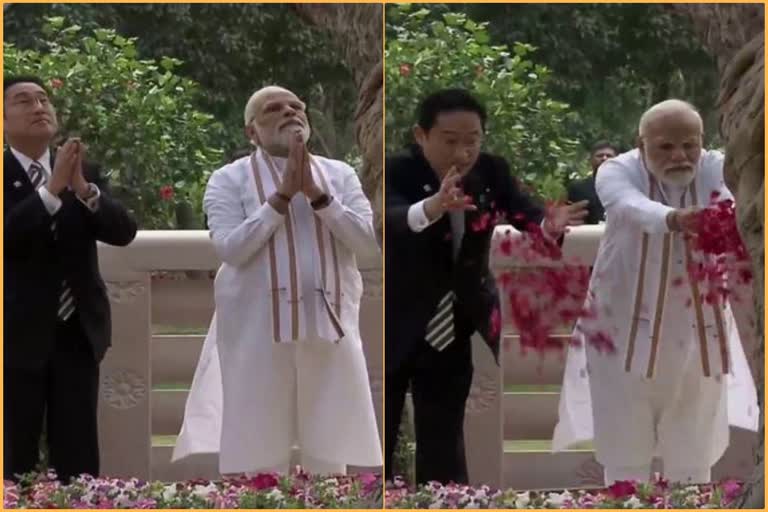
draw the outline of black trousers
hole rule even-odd
[[[80,325],[77,312],[64,323],[58,324],[54,350],[44,367],[37,369],[4,368],[4,479],[17,481],[17,475],[35,470],[39,461],[39,444],[45,417],[50,466],[55,469],[60,480],[65,483],[83,473],[95,476],[99,475],[99,458],[97,412],[99,376],[99,366],[94,359],[93,352]]]
[[[442,352],[435,351],[426,341],[421,341],[401,367],[385,374],[385,416],[385,478],[393,479],[392,464],[406,393],[410,385],[413,401],[416,444],[416,478],[418,485],[429,481],[468,483],[464,438],[464,427],[465,406],[472,380],[473,371],[471,345],[469,337],[458,338]]]

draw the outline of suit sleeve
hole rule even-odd
[[[385,168],[385,228],[388,233],[395,236],[417,236],[425,231],[428,225],[417,231],[412,228],[412,223],[416,223],[417,211],[410,211],[414,204],[418,205],[419,203],[412,204],[403,194],[398,177],[401,172],[402,163],[397,157],[391,157],[386,159]]]
[[[333,199],[329,205],[316,211],[317,214],[328,228],[347,248],[360,257],[375,256],[379,249],[373,224],[373,212],[369,201],[365,195],[356,172],[351,167],[345,166],[345,172],[342,196]]]
[[[6,193],[4,204],[4,235],[5,251],[12,254],[33,253],[42,250],[47,240],[52,236],[51,227],[56,217],[51,215],[47,209],[39,193],[32,193],[12,207],[7,206],[11,203]]]
[[[669,229],[666,220],[668,213],[675,209],[658,202],[651,200],[632,178],[633,174],[624,166],[613,160],[609,160],[602,164],[596,178],[596,190],[608,216],[618,222],[628,223],[636,226],[650,234],[667,233]]]
[[[497,158],[496,172],[500,190],[499,197],[500,203],[499,207],[506,216],[508,221],[519,231],[525,231],[532,224],[539,225],[544,217],[544,209],[540,202],[525,191],[516,179],[511,176],[510,169],[505,160]]]
[[[90,208],[84,203],[78,200],[78,204],[89,220],[94,238],[99,241],[113,246],[126,246],[134,240],[137,230],[136,222],[123,205],[112,197],[108,181],[102,174],[99,166],[91,165],[89,171],[89,181],[98,187],[99,194],[97,206],[94,210]]]
[[[240,198],[240,190],[237,184],[224,172],[225,168],[214,172],[209,180],[204,196],[203,205],[207,218],[214,249],[221,260],[233,266],[243,265],[257,252],[264,247],[274,232],[284,221],[284,216],[275,210],[269,203],[265,201],[255,212],[246,217]]]

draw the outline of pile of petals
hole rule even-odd
[[[701,285],[701,301],[710,304],[716,304],[731,298],[739,300],[734,291],[738,286],[751,283],[753,277],[750,257],[737,228],[734,202],[730,199],[718,200],[719,194],[713,191],[710,205],[698,212],[695,223],[695,233],[687,237],[693,253],[687,269],[691,280]]]
[[[350,476],[315,476],[301,472],[295,475],[260,474],[255,476],[212,481],[199,480],[175,483],[149,482],[133,479],[127,480],[82,476],[66,486],[57,482],[53,473],[28,475],[17,484],[8,481],[4,482],[4,509],[23,508],[66,508],[70,509],[109,508],[147,509],[164,508],[180,509],[199,508],[215,509],[232,508],[264,509],[287,508],[382,508],[382,480],[378,474],[365,474]]]
[[[561,249],[556,241],[548,238],[538,224],[530,224],[520,236],[513,236],[510,229],[497,246],[503,257],[510,257],[523,265],[519,270],[502,272],[498,277],[498,283],[505,300],[506,311],[501,316],[509,319],[520,337],[520,346],[523,353],[533,351],[541,355],[546,353],[563,351],[569,344],[577,344],[581,342],[566,336],[558,336],[557,332],[569,332],[578,318],[594,318],[595,312],[591,301],[586,301],[590,276],[589,266],[576,262],[563,262]],[[586,342],[601,352],[613,353],[615,348],[609,336],[601,332],[590,332],[585,335]]]
[[[662,480],[650,483],[618,482],[607,489],[597,490],[532,491],[494,490],[487,486],[473,487],[452,484],[444,485],[434,482],[414,490],[410,489],[398,478],[385,492],[385,507],[396,509],[476,509],[481,508],[504,509],[538,509],[643,508],[649,509],[668,508],[731,508],[741,492],[742,484],[735,481],[726,481],[716,484],[698,485],[671,485]]]

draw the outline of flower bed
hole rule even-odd
[[[385,491],[385,503],[387,508],[408,509],[444,509],[467,508],[523,509],[647,508],[728,508],[740,494],[742,484],[733,480],[709,485],[693,486],[671,485],[661,480],[651,484],[639,484],[631,482],[619,482],[605,490],[584,490],[536,492],[497,491],[486,486],[478,487],[432,483],[416,490],[410,489],[401,480],[396,479],[395,483]]]
[[[291,508],[381,508],[382,481],[379,475],[371,474],[332,477],[303,474],[287,476],[268,474],[214,481],[199,480],[169,484],[158,482],[146,482],[136,479],[124,480],[83,476],[69,485],[62,485],[55,480],[55,474],[29,475],[18,484],[4,482],[4,508],[135,508],[139,509],[162,508],[184,509],[189,508],[241,508],[258,509]]]

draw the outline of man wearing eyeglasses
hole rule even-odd
[[[406,392],[410,386],[413,398],[416,441],[416,479],[419,484],[431,481],[466,483],[468,479],[463,433],[464,413],[473,373],[470,337],[477,330],[497,357],[499,351],[500,319],[498,291],[488,265],[490,240],[494,222],[502,215],[521,232],[539,224],[552,239],[558,238],[568,225],[578,225],[586,214],[587,201],[554,208],[544,221],[544,209],[529,196],[513,178],[504,158],[481,151],[486,122],[486,110],[467,90],[449,89],[432,93],[421,101],[414,130],[415,146],[386,160],[386,343],[386,453],[385,466],[388,480],[394,477],[392,464]]]
[[[111,329],[109,304],[104,283],[99,272],[96,241],[119,246],[128,245],[136,237],[136,224],[123,206],[109,196],[108,186],[95,166],[84,165],[85,147],[78,139],[69,138],[54,156],[49,148],[58,130],[57,116],[43,82],[38,77],[15,77],[4,79],[4,199],[4,479],[14,480],[19,475],[35,470],[39,460],[39,445],[44,420],[51,465],[63,482],[84,473],[95,476],[99,474],[99,456],[97,418],[99,366],[110,344]]]

